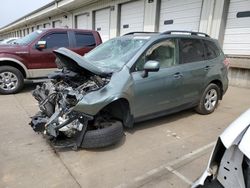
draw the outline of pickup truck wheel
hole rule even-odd
[[[87,149],[95,148],[99,148],[109,146],[114,144],[121,140],[124,135],[122,122],[118,121],[113,121],[115,122],[110,122],[111,125],[100,129],[92,130],[87,131],[83,140],[81,147]]]
[[[195,110],[200,114],[204,115],[212,113],[215,109],[217,107],[220,96],[220,91],[219,87],[215,84],[209,84],[205,90],[204,91],[202,95],[199,103]]]
[[[21,90],[24,84],[24,79],[22,73],[17,69],[13,67],[9,66],[0,66],[0,93],[3,94],[12,94],[16,93]]]

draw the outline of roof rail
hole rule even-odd
[[[130,32],[123,35],[124,36],[128,35],[141,34],[160,34],[157,32],[148,32],[138,31],[136,32]]]
[[[211,37],[207,34],[202,32],[189,31],[181,30],[168,30],[170,31],[166,31],[160,34],[165,34],[180,33],[188,33],[192,35],[197,35],[195,36],[203,35],[205,37]]]

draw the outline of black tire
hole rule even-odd
[[[0,93],[3,94],[13,94],[18,92],[23,88],[24,82],[24,78],[22,73],[16,68],[9,66],[0,66]],[[13,78],[17,81],[13,82],[12,89],[11,87],[9,88],[7,87],[6,89],[6,85],[2,84],[3,78],[1,75],[2,74],[3,76],[3,73],[11,73],[12,77]]]
[[[200,101],[198,105],[195,109],[199,114],[206,115],[212,113],[214,111],[218,104],[218,102],[220,98],[220,88],[215,84],[209,84],[204,91],[200,99]],[[210,96],[211,94],[211,99],[209,99],[209,102],[206,98],[206,96]],[[212,96],[216,96],[215,95],[217,96],[215,100],[215,97],[213,101]]]
[[[124,135],[122,122],[116,121],[114,122],[113,122],[111,126],[107,127],[102,129],[92,130],[87,131],[83,140],[81,147],[87,149],[95,148],[99,148],[109,146],[114,144],[121,140]]]

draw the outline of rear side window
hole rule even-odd
[[[69,47],[69,41],[67,32],[63,33],[54,33],[47,35],[41,38],[43,39],[40,40],[46,41],[46,45],[48,49],[51,48],[68,47]]]
[[[204,49],[203,45],[199,39],[180,39],[179,41],[179,45],[180,55],[181,63],[188,63],[202,61],[205,59],[204,50]]]
[[[76,33],[76,47],[82,47],[95,46],[96,44],[95,39],[92,33]]]
[[[206,54],[206,59],[213,59],[219,56],[220,52],[216,45],[212,42],[211,41],[203,40],[205,46]]]

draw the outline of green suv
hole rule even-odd
[[[209,114],[213,112],[228,88],[228,63],[217,41],[211,38],[206,34],[197,32],[181,31],[169,31],[162,33],[154,33],[136,32],[112,39],[94,49],[83,57],[65,48],[61,48],[53,52],[57,57],[56,63],[61,69],[48,77],[52,80],[37,87],[33,92],[33,96],[39,101],[40,112],[32,118],[31,125],[34,130],[46,134],[56,143],[60,134],[72,141],[63,143],[61,138],[59,146],[63,145],[86,148],[101,147],[113,144],[123,137],[123,127],[131,127],[137,122],[158,117],[190,108],[195,108],[199,114]]]

